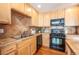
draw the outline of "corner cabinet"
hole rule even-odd
[[[11,24],[11,8],[9,3],[0,3],[0,23],[3,24]]]
[[[65,11],[65,25],[68,26],[79,26],[79,6],[73,6],[75,7],[67,8]]]

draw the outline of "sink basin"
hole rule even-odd
[[[19,39],[27,37],[32,36],[34,35],[30,35],[26,36],[15,36],[10,38]]]

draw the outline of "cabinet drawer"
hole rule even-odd
[[[1,48],[1,54],[6,54],[11,52],[12,51],[16,50],[16,44],[12,44],[14,43],[7,45]]]
[[[11,51],[13,52],[10,52],[4,55],[16,55],[16,51]]]

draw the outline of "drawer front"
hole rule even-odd
[[[10,52],[4,55],[16,55],[16,51],[11,51],[13,52]]]
[[[1,48],[1,54],[6,54],[12,51],[16,50],[16,44],[11,44],[7,45]]]

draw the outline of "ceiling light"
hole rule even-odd
[[[41,8],[41,5],[37,5],[38,8]]]

